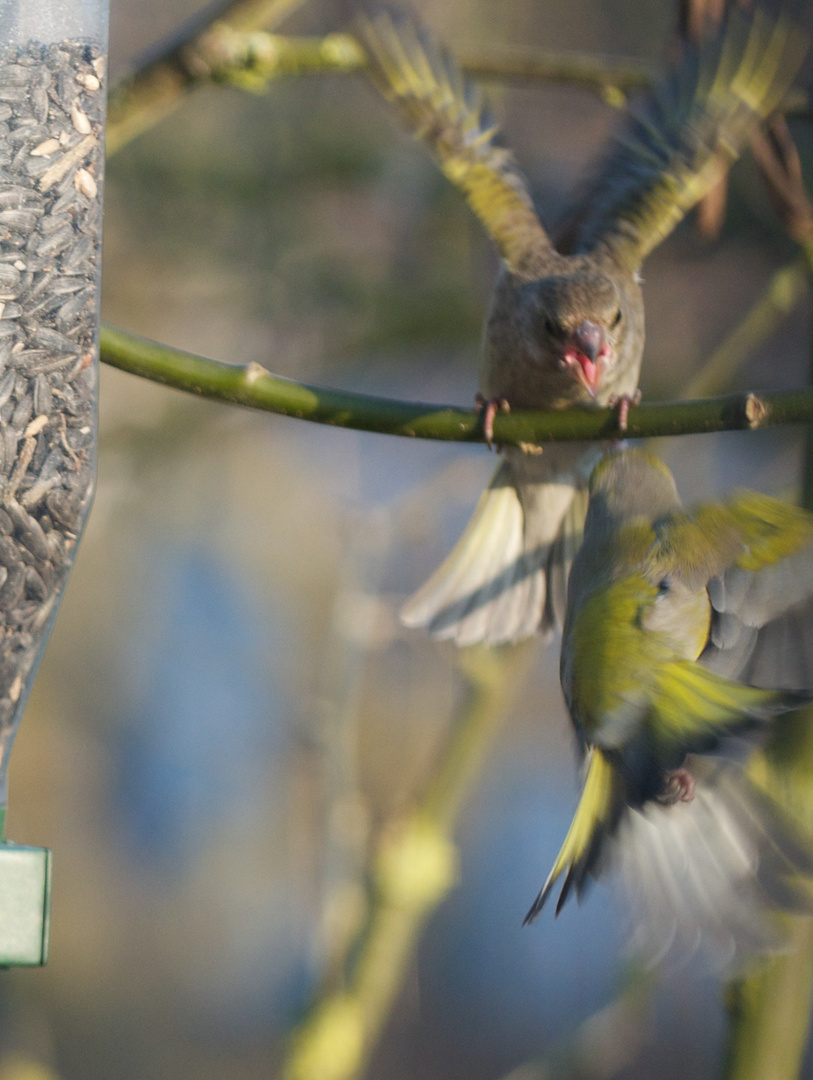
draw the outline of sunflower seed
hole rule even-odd
[[[93,477],[96,315],[100,244],[104,57],[93,43],[69,40],[46,46],[34,43],[0,49],[0,754],[19,712],[19,703],[68,574],[89,501]]]

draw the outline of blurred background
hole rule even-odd
[[[424,790],[463,690],[454,649],[399,628],[396,609],[453,544],[495,464],[485,448],[424,443],[337,430],[201,401],[106,368],[101,371],[99,480],[94,508],[11,760],[8,836],[54,849],[51,961],[46,969],[0,972],[0,1079],[5,1080],[248,1080],[275,1075],[289,1033],[359,914],[363,868],[374,836]],[[315,77],[277,82],[264,97],[220,87],[199,91],[170,118],[111,158],[106,179],[103,319],[176,347],[326,385],[432,402],[473,402],[480,328],[497,262],[464,203],[361,77]],[[529,670],[461,817],[459,882],[431,918],[370,1068],[370,1077],[497,1080],[529,1060],[562,1061],[626,978],[623,914],[611,891],[597,886],[582,905],[520,927],[564,835],[577,795],[576,757],[559,690],[556,652],[534,645]],[[749,160],[734,167],[727,220],[719,241],[704,244],[686,224],[649,259],[645,268],[648,335],[641,387],[647,400],[674,397],[795,252],[774,218]],[[510,43],[656,59],[665,56],[675,27],[675,7],[650,0],[424,0],[415,7],[455,51]],[[509,144],[534,182],[548,223],[560,218],[619,118],[587,91],[540,85],[488,90]],[[658,977],[658,990],[619,1033],[594,1076],[711,1078],[718,1069],[725,1031],[717,980],[692,967]],[[800,430],[668,440],[660,446],[687,500],[720,494],[737,483],[793,498],[800,476]],[[145,47],[196,11],[195,0],[111,0],[112,80]],[[737,375],[737,388],[791,388],[807,381],[809,328],[803,303]],[[280,29],[289,34],[343,29],[355,8],[349,0],[309,0]],[[794,125],[805,167],[813,177],[813,144],[805,127]]]

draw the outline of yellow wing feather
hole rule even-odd
[[[470,84],[466,83],[453,58],[411,22],[383,12],[371,17],[362,16],[357,19],[358,32],[369,56],[368,74],[384,97],[395,104],[406,127],[432,151],[445,175],[460,189],[510,268],[519,269],[530,253],[553,248],[537,216],[526,184],[510,152],[492,143],[498,127],[484,122],[480,97]]]
[[[677,765],[686,753],[713,749],[726,734],[752,727],[755,723],[798,706],[808,699],[806,695],[754,688],[722,677],[693,662],[675,661],[660,666],[652,702],[649,725],[656,759],[668,758],[671,752],[676,755]],[[676,767],[670,761],[666,767]]]
[[[733,7],[723,30],[693,57],[690,53],[679,69],[631,119],[615,153],[608,158],[596,185],[595,196],[583,224],[576,250],[588,251],[600,244],[610,249],[618,260],[635,269],[715,183],[728,162],[737,157],[755,123],[778,108],[801,64],[808,47],[807,37],[784,16],[774,19],[761,9],[749,15]]]

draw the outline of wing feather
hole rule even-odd
[[[381,94],[395,105],[406,128],[426,145],[438,162],[443,172],[462,192],[510,269],[519,270],[530,255],[552,250],[551,243],[537,215],[526,182],[509,151],[496,145],[497,126],[485,119],[480,94],[464,78],[452,56],[413,22],[384,11],[371,17],[361,16],[356,23],[369,59],[368,73]]]
[[[669,234],[692,207],[714,186],[728,163],[737,157],[755,123],[776,109],[798,71],[807,48],[807,39],[783,14],[774,19],[761,8],[749,15],[738,7],[731,10],[718,34],[698,49],[686,53],[679,68],[630,117],[613,153],[608,156],[596,180],[575,247],[577,253],[604,247],[625,266],[636,270],[649,252]]]

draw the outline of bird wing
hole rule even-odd
[[[813,514],[754,492],[736,492],[726,507],[709,507],[695,515],[695,523],[701,531],[710,523],[719,530],[721,519],[727,522],[729,540],[724,557],[714,567],[707,584],[712,613],[708,643],[699,660],[709,670],[754,686],[797,691],[813,689]],[[732,559],[729,538],[733,537],[736,551]]]
[[[479,93],[464,78],[452,56],[435,41],[426,30],[410,20],[382,12],[371,17],[360,16],[357,21],[358,32],[368,55],[368,75],[385,98],[394,103],[406,128],[431,150],[445,175],[461,190],[510,269],[519,270],[530,254],[553,249],[536,213],[525,181],[509,151],[494,144],[497,127],[485,119]]]
[[[746,729],[777,714],[791,710],[809,701],[808,695],[773,689],[756,688],[724,677],[692,661],[678,660],[659,665],[651,698],[651,709],[643,736],[650,765],[662,775],[663,771],[679,767],[687,753],[703,753],[716,749],[724,737]],[[636,769],[642,767],[632,745],[624,753],[625,764],[635,762]],[[645,790],[642,797],[652,797]]]
[[[647,256],[714,185],[729,162],[737,157],[754,123],[776,110],[797,72],[807,49],[807,37],[782,14],[775,19],[761,8],[750,14],[735,6],[716,35],[699,48],[686,51],[679,67],[628,119],[615,147],[598,173],[574,248],[579,253],[602,247],[630,270],[636,270]]]
[[[571,715],[586,741],[612,753],[623,766],[627,799],[636,807],[662,795],[666,772],[679,768],[686,754],[710,752],[729,736],[808,702],[813,682],[800,686],[748,685],[736,679],[738,673],[695,662],[706,655],[717,612],[708,589],[709,579],[735,572],[750,575],[754,602],[745,608],[742,617],[772,618],[783,593],[770,587],[781,578],[786,594],[796,557],[813,549],[813,516],[771,498],[750,492],[739,492],[727,504],[703,506],[691,513],[677,509],[645,529],[635,524],[625,527],[615,540],[615,557],[605,543],[601,558],[617,563],[617,576],[586,592],[566,628],[561,680]],[[575,566],[571,579],[571,596],[578,597],[581,579]],[[806,587],[813,594],[813,572]]]
[[[813,850],[772,800],[752,783],[737,761],[690,758],[686,764],[696,782],[693,800],[666,805],[651,802],[638,813],[625,814],[607,850],[609,868],[618,871],[627,896],[633,949],[652,965],[688,960],[700,946],[714,968],[738,967],[755,953],[782,949],[783,941],[778,922],[768,916],[775,911],[810,911],[811,895],[798,878],[813,872]]]

